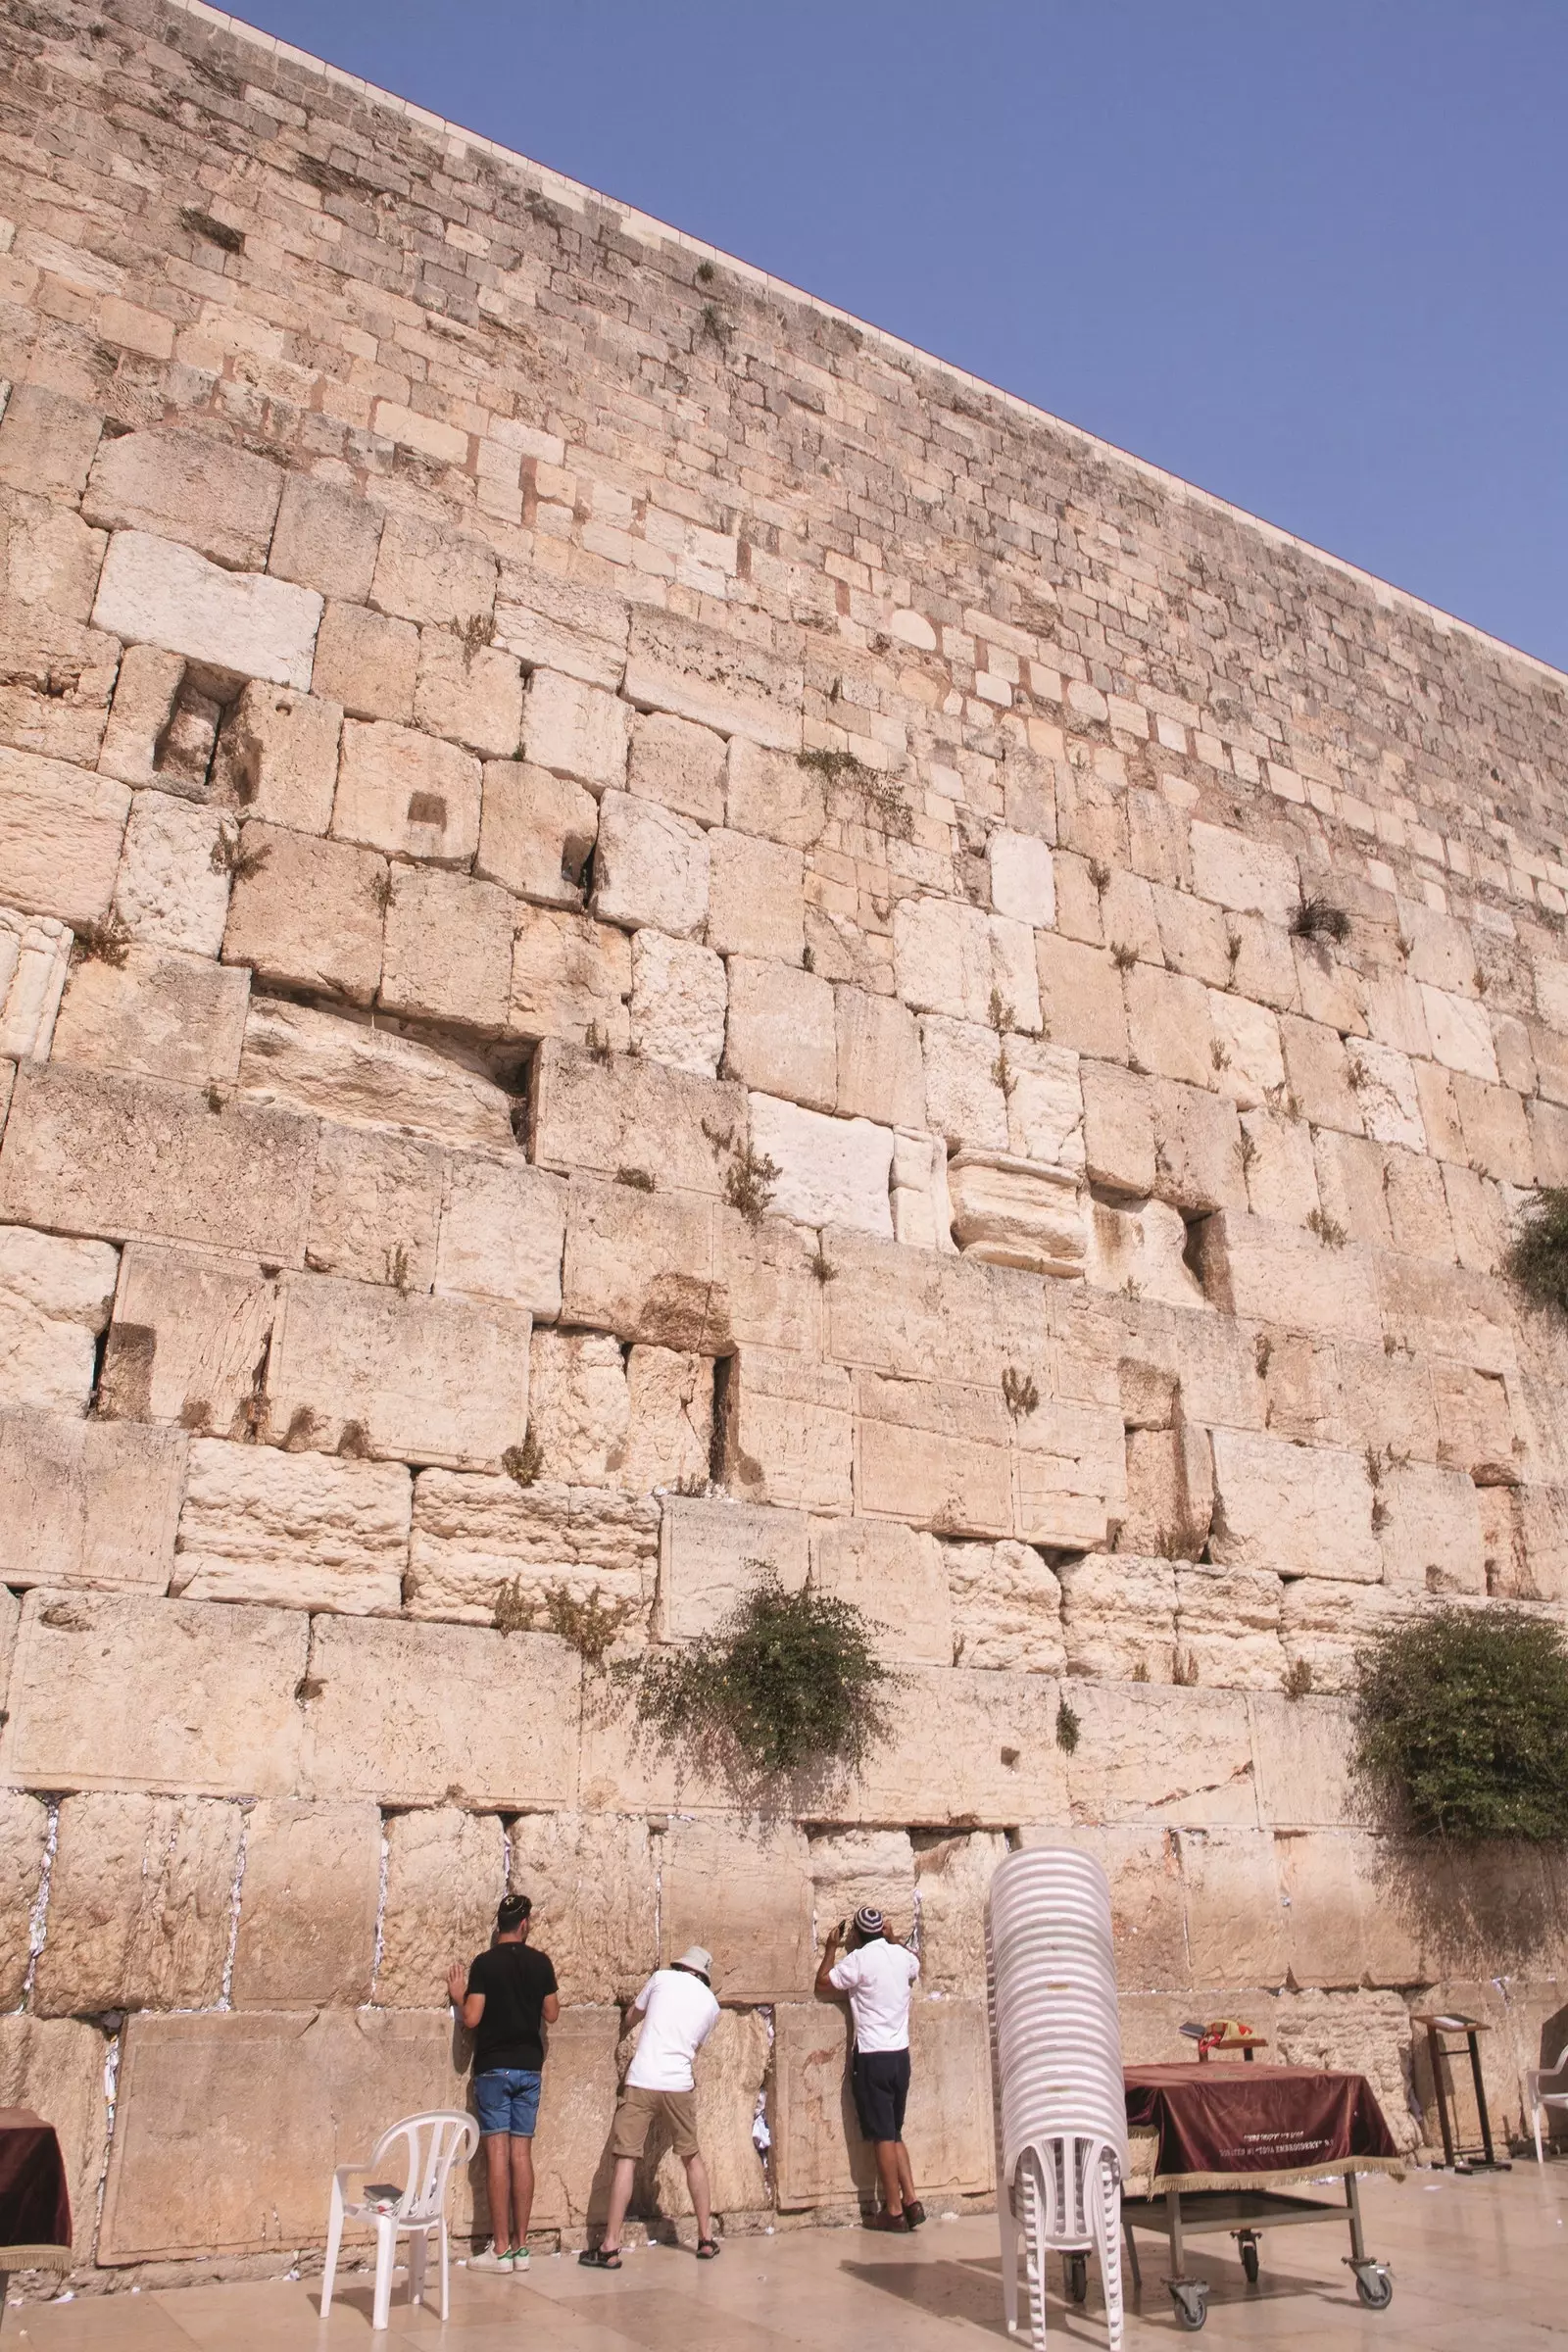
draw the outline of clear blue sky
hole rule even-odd
[[[1568,0],[250,0],[251,22],[755,263],[1344,556],[1565,668],[1568,664]]]

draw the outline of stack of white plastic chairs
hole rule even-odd
[[[987,1901],[987,1958],[1004,2304],[1008,2332],[1017,2331],[1017,2240],[1024,2238],[1035,2352],[1046,2346],[1044,2274],[1047,2251],[1100,2259],[1111,2352],[1121,2346],[1120,2186],[1129,2163],[1108,1883],[1095,1858],[1069,1847],[1036,1847],[1007,1854],[993,1875]]]

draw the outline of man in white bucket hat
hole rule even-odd
[[[617,2104],[611,2148],[615,2164],[602,2242],[578,2255],[584,2268],[619,2270],[621,2232],[632,2192],[636,2168],[656,2118],[666,2125],[675,2153],[684,2163],[698,2228],[697,2259],[712,2260],[719,2248],[712,2234],[709,2180],[697,2136],[693,2060],[721,2014],[710,1985],[711,1954],[695,1944],[649,1979],[632,2007],[645,2021]]]

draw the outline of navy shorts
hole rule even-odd
[[[869,2141],[901,2140],[910,2077],[910,2057],[907,2047],[902,2050],[855,2054],[852,2069],[852,2088],[862,2137]]]
[[[477,2074],[473,2081],[474,2102],[482,2135],[506,2134],[532,2138],[535,2132],[543,2078],[538,2071],[500,2069]]]

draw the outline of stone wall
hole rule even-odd
[[[1430,2112],[1408,2015],[1432,1996],[1485,2007],[1495,2110],[1509,2116],[1562,1990],[1563,1888],[1548,1863],[1457,1873],[1392,1848],[1358,1820],[1345,1774],[1349,1660],[1367,1630],[1439,1599],[1568,1607],[1567,1345],[1496,1274],[1528,1188],[1568,1182],[1568,900],[1562,679],[1464,627],[780,285],[197,8],[46,0],[7,19],[0,183],[0,1571],[8,1685],[0,1759],[0,2097],[45,2108],[69,2144],[82,2281],[126,2281],[168,2264],[280,2267],[320,2244],[328,2174],[400,2111],[464,2095],[442,1979],[509,1885],[529,1888],[564,1987],[540,2135],[540,2226],[578,2239],[600,2201],[624,2002],[653,1961],[701,1936],[728,2008],[702,2087],[719,2205],[731,2224],[853,2211],[839,2016],[808,1999],[826,1927],[872,1894],[921,1945],[911,2142],[938,2206],[991,2193],[979,1922],[986,1876],[1008,1841],[1069,1837],[1102,1857],[1115,1889],[1129,2049],[1175,2055],[1185,2015],[1240,2009],[1286,2054],[1364,2065],[1407,2146]],[[624,1604],[623,1647],[693,1639],[764,1562],[862,1604],[902,1673],[896,1732],[857,1778],[777,1790],[767,1820],[645,1747],[546,1616],[554,1594]],[[644,2203],[679,2212],[679,2167],[651,2159]]]

